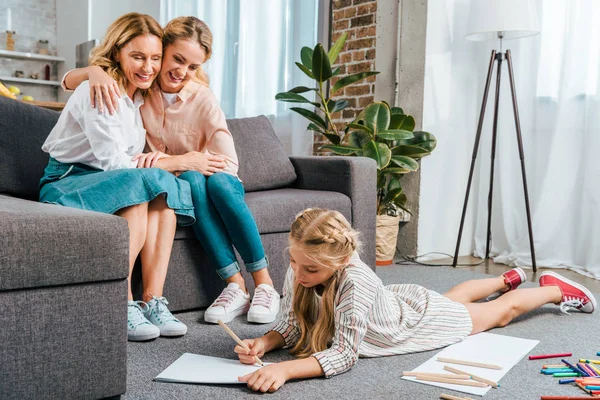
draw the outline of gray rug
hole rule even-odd
[[[161,338],[147,343],[128,343],[128,386],[124,399],[204,399],[255,398],[265,396],[274,399],[391,399],[437,399],[442,392],[467,397],[465,394],[399,379],[403,370],[413,369],[434,355],[436,351],[372,359],[361,359],[349,372],[329,379],[322,378],[287,382],[277,393],[265,395],[248,390],[245,385],[229,385],[219,386],[165,383],[155,382],[151,380],[185,352],[236,359],[233,351],[234,343],[219,326],[204,324],[202,311],[177,314],[179,318],[189,326],[188,334],[182,338],[170,339]],[[499,334],[541,340],[531,353],[538,354],[572,352],[575,358],[595,358],[600,346],[597,335],[600,329],[598,314],[586,315],[575,312],[571,315],[562,315],[556,306],[549,305],[516,320],[507,327],[491,331]],[[539,374],[539,370],[548,360],[529,361],[525,358],[509,371],[501,381],[500,389],[492,389],[485,395],[485,399],[539,399],[539,395],[585,395],[579,388],[568,385],[558,385],[558,379]],[[378,269],[378,274],[386,284],[397,283],[416,283],[443,293],[452,286],[465,280],[486,277],[486,275],[448,267],[394,266]],[[268,330],[268,326],[249,324],[241,317],[229,324],[241,338],[258,337]],[[277,362],[293,358],[284,350],[267,354],[263,359],[269,362]]]

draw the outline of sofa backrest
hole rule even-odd
[[[38,185],[48,161],[48,155],[40,149],[49,133],[56,123],[59,116],[58,112],[45,109],[0,96],[0,193],[32,200],[38,200],[39,193]]]
[[[48,155],[41,150],[41,146],[56,123],[59,116],[58,112],[45,109],[0,96],[0,193],[37,201],[39,194],[38,184],[48,161]],[[262,115],[257,117],[227,120],[228,125],[233,136],[240,164],[239,175],[247,192],[270,189],[288,186],[296,179],[295,170],[274,132],[268,119]]]
[[[275,133],[269,120],[264,116],[227,120],[228,127],[233,137],[240,165],[238,174],[243,183],[246,192],[250,192],[278,188],[288,186],[297,179],[294,167]]]

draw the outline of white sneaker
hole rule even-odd
[[[148,306],[145,302],[139,301],[127,301],[128,308],[127,333],[129,341],[143,341],[157,338],[160,334],[160,330],[146,319],[143,312],[148,310]]]
[[[241,289],[237,283],[229,283],[219,296],[205,312],[204,317],[205,322],[212,323],[217,323],[219,319],[224,322],[229,322],[238,316],[247,313],[250,306],[250,296]]]
[[[168,337],[185,335],[187,331],[187,326],[178,320],[167,308],[168,302],[165,297],[160,297],[152,296],[152,300],[148,304],[148,309],[144,314],[145,316],[151,323],[159,328],[160,335]]]
[[[280,301],[280,295],[273,287],[267,284],[261,284],[255,288],[254,296],[247,316],[248,322],[258,323],[263,324],[273,322],[276,318],[279,311]]]

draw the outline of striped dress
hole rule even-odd
[[[466,338],[472,331],[472,321],[466,307],[443,296],[436,292],[414,284],[399,284],[384,286],[382,282],[370,268],[360,260],[356,252],[351,259],[350,263],[341,273],[338,290],[335,296],[335,333],[329,348],[313,355],[319,362],[327,378],[347,371],[354,365],[359,357],[376,357],[403,354],[437,349],[460,341]],[[295,282],[293,269],[289,267],[285,280],[280,318],[276,325],[271,329],[281,334],[285,341],[285,347],[291,347],[297,343],[300,333],[292,305],[292,300]],[[321,299],[316,295],[313,315],[318,315]]]

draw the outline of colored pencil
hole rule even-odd
[[[600,378],[591,378],[585,377],[587,378],[577,378],[574,380],[578,383],[591,384],[599,384],[600,386]]]
[[[567,379],[561,379],[559,380],[559,384],[563,384],[574,383],[576,382],[576,379],[574,378],[569,378]]]
[[[600,376],[600,369],[594,365],[590,364],[589,367],[596,372],[596,374]]]
[[[578,377],[582,376],[580,373],[576,372],[562,372],[560,373],[556,373],[552,374],[554,378],[555,377]]]
[[[595,377],[596,375],[594,371],[589,368],[587,364],[583,363],[576,363],[577,367],[584,371],[591,377]]]
[[[250,351],[250,350],[244,342],[224,323],[220,320],[217,320],[218,324],[236,341],[238,345],[247,350]],[[254,359],[256,363],[262,366],[264,365],[263,363],[258,356],[254,356]]]
[[[460,397],[455,396],[446,394],[441,394],[440,397],[440,399],[445,400],[473,400],[472,398]]]
[[[542,368],[543,369],[563,368],[569,368],[562,364],[556,364],[554,365],[543,365]]]
[[[540,400],[590,400],[590,396],[541,396]]]
[[[452,379],[460,379],[467,380],[471,379],[471,376],[467,374],[458,375],[454,374],[434,373],[417,372],[411,371],[404,371],[402,376],[416,377],[423,376],[443,378]]]
[[[555,354],[551,354],[535,355],[531,355],[529,356],[529,360],[545,359],[550,358],[557,358],[568,357],[572,356],[572,353],[559,353]]]
[[[499,385],[495,382],[475,375],[471,374],[471,379],[481,382],[493,387],[494,388],[498,388]],[[448,366],[444,366],[444,370],[455,373],[456,374],[469,374],[469,372],[462,371]]]
[[[488,385],[483,383],[469,380],[452,379],[421,376],[416,377],[416,379],[422,381],[428,381],[432,382],[452,384],[457,385],[477,387],[487,387]]]
[[[577,386],[587,393],[591,394],[589,390],[585,388],[585,386],[579,383],[576,383]]]
[[[571,368],[574,372],[578,372],[582,375],[586,377],[590,376],[589,375],[588,373],[584,371],[572,364],[568,361],[564,359],[561,359],[561,361]]]
[[[436,361],[443,362],[453,364],[465,365],[470,366],[491,369],[500,370],[503,368],[502,367],[495,365],[491,364],[487,364],[469,361],[447,358],[438,357]]]
[[[597,352],[597,356],[600,356],[600,352]]]
[[[473,400],[472,398],[460,397],[455,396],[446,394],[441,394],[439,398],[443,400]]]
[[[596,364],[600,364],[600,360],[581,359],[579,359],[579,362],[586,363]]]

